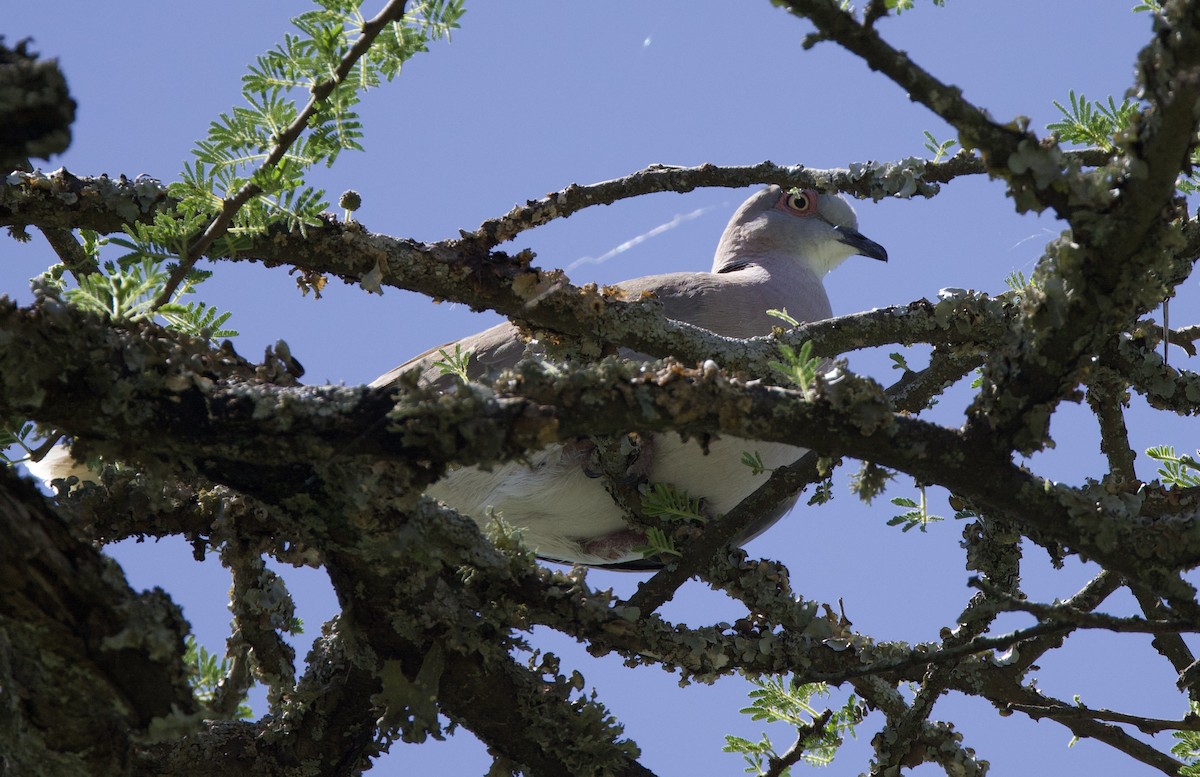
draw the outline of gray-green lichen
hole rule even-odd
[[[928,160],[915,157],[911,157],[895,162],[880,162],[858,163],[849,165],[849,174],[856,179],[870,179],[870,196],[875,202],[888,197],[909,198],[916,196],[932,197],[940,191],[940,186],[936,183],[923,180],[930,164]]]
[[[37,170],[32,172],[14,171],[5,178],[5,185],[0,187],[0,205],[16,213],[30,207],[45,208],[47,194],[54,202],[74,208],[88,208],[109,213],[126,222],[135,222],[168,202],[166,187],[157,179],[144,175],[131,180],[122,175],[115,180],[103,175],[95,178],[81,179],[71,174],[63,167],[48,173]]]

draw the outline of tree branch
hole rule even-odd
[[[392,392],[334,387],[291,389],[257,383],[265,379],[292,380],[284,365],[255,367],[210,350],[204,341],[184,338],[139,338],[137,326],[124,333],[60,304],[35,315],[0,305],[0,329],[31,345],[20,352],[0,351],[0,371],[9,382],[1,411],[32,416],[77,434],[84,450],[161,469],[166,461],[178,472],[199,466],[204,475],[270,502],[293,497],[292,484],[315,476],[315,462],[348,463],[361,456],[392,460],[411,488],[422,489],[437,476],[439,464],[496,462],[571,436],[672,430],[690,434],[717,433],[804,446],[829,455],[865,459],[947,487],[981,509],[1008,517],[1038,542],[1061,542],[1153,587],[1159,585],[1160,567],[1141,564],[1146,557],[1182,567],[1200,561],[1200,549],[1180,522],[1162,522],[1159,531],[1149,535],[1130,519],[1142,502],[1134,495],[1128,507],[1080,490],[1051,485],[981,449],[958,432],[893,412],[879,386],[847,374],[834,383],[819,382],[812,398],[768,386],[744,385],[721,374],[669,366],[657,371],[641,365],[611,361],[581,368],[569,383],[532,364],[495,387],[514,396],[483,400],[468,392],[428,403],[432,390],[399,388]],[[120,385],[123,406],[138,409],[132,419],[90,387]],[[585,417],[555,412],[555,408],[593,408]],[[241,375],[251,383],[226,386],[213,382]],[[401,404],[387,427],[390,408],[406,396],[413,401]],[[610,390],[615,380],[629,387],[618,397]],[[130,369],[131,353],[142,353],[139,369]],[[983,463],[992,468],[990,478],[977,477]],[[70,337],[45,336],[58,329],[70,330]],[[287,432],[287,446],[279,447],[279,431]],[[181,374],[179,365],[200,361]]]
[[[1193,5],[1188,14],[1172,14],[1169,21],[1157,16],[1160,34],[1139,55],[1140,74],[1149,106],[1120,150],[1127,156],[1115,185],[1077,176],[1078,185],[1093,187],[1090,195],[1076,196],[1067,208],[1055,208],[1071,224],[1071,238],[1054,244],[1037,273],[1042,280],[1028,310],[1026,325],[1014,331],[985,372],[986,379],[1004,387],[1004,400],[998,400],[994,392],[983,393],[969,410],[969,433],[1029,453],[1044,443],[1048,416],[1059,399],[1075,387],[1088,356],[1099,353],[1118,332],[1128,330],[1140,315],[1155,307],[1190,270],[1192,256],[1183,261],[1174,249],[1180,241],[1180,209],[1174,201],[1176,174],[1187,167],[1189,156],[1197,141],[1196,113],[1200,98],[1200,81],[1193,72],[1200,66],[1200,20],[1195,18]]]
[[[987,173],[981,160],[964,152],[940,162],[911,158],[899,162],[852,164],[849,169],[811,169],[802,165],[784,166],[768,161],[748,166],[721,166],[706,164],[691,168],[656,164],[619,178],[588,185],[572,184],[539,200],[530,200],[501,217],[487,220],[473,233],[465,234],[461,240],[473,242],[477,248],[488,249],[512,239],[521,232],[573,214],[585,208],[657,192],[686,192],[705,187],[742,187],[757,184],[774,184],[786,188],[813,188],[825,191],[836,191],[877,201],[886,197],[934,196],[940,189],[937,185],[961,176]],[[1094,152],[1075,152],[1078,159],[1098,164],[1104,158]]]
[[[1151,644],[1172,666],[1178,674],[1177,684],[1186,691],[1193,704],[1200,703],[1200,682],[1188,672],[1197,664],[1194,655],[1180,634],[1186,629],[1179,629],[1175,631],[1156,635]],[[1143,586],[1133,585],[1131,589],[1143,612],[1149,618],[1166,610],[1159,598]]]
[[[1088,402],[1099,422],[1101,437],[1100,443],[1101,451],[1107,456],[1110,472],[1115,481],[1133,484],[1137,479],[1135,467],[1135,454],[1130,445],[1123,408],[1128,407],[1128,395],[1123,384],[1109,373],[1099,375],[1091,381],[1086,396]]]
[[[62,262],[77,280],[84,276],[97,272],[99,268],[91,257],[87,255],[71,230],[59,228],[45,227],[41,231]]]
[[[183,669],[183,637],[188,628],[178,608],[159,590],[137,594],[91,544],[75,537],[63,521],[48,510],[44,499],[7,469],[0,469],[0,630],[0,682],[7,702],[0,704],[0,730],[22,734],[5,738],[4,759],[7,768],[17,774],[126,774],[134,741],[155,731],[189,732],[199,727],[198,710]]]
[[[1152,735],[1165,731],[1200,731],[1200,719],[1186,718],[1179,720],[1169,720],[1131,715],[1103,709],[1091,709],[1082,704],[1074,705],[1041,705],[1009,704],[1008,709],[1025,713],[1035,720],[1045,716],[1057,720],[1082,719],[1120,723],[1134,726],[1143,733]]]
[[[537,775],[597,773],[637,776],[652,774],[635,760],[639,751],[630,741],[618,739],[621,730],[600,704],[583,699],[568,700],[577,690],[568,678],[543,679],[546,675],[520,667],[508,654],[515,647],[508,633],[512,616],[504,599],[482,600],[458,571],[465,562],[503,581],[505,568],[514,563],[486,545],[468,520],[446,521],[444,511],[426,499],[404,515],[372,516],[380,528],[374,532],[353,524],[333,529],[327,557],[329,574],[344,610],[343,628],[368,647],[355,660],[381,675],[382,685],[371,698],[382,714],[385,730],[394,726],[406,741],[421,741],[428,735],[439,736],[435,710],[422,708],[415,699],[435,697],[443,712],[481,737],[493,749]],[[400,671],[415,687],[408,691],[395,673]],[[517,564],[532,567],[532,558],[523,558]]]
[[[1082,738],[1091,738],[1104,743],[1168,775],[1177,775],[1182,764],[1177,760],[1126,733],[1118,727],[1089,718],[1051,718],[1071,731],[1073,735]],[[983,695],[1001,708],[1013,705],[1012,709],[1064,708],[1071,705],[1043,694],[1029,685],[1020,685],[1012,675],[1003,673],[991,673],[983,679]]]

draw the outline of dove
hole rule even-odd
[[[855,212],[840,195],[770,186],[753,194],[734,213],[720,238],[710,271],[668,273],[637,278],[616,284],[629,300],[651,295],[661,303],[666,316],[728,337],[745,338],[768,334],[779,321],[766,313],[771,309],[784,309],[800,323],[830,318],[833,312],[821,279],[852,254],[887,261],[886,249],[858,232]],[[548,446],[520,460],[485,468],[470,466],[453,468],[425,493],[485,526],[498,516],[521,533],[523,543],[545,560],[624,570],[654,569],[662,565],[657,559],[644,557],[645,536],[626,522],[625,513],[610,494],[593,456],[595,442],[584,439]],[[639,482],[668,484],[702,503],[706,511],[714,515],[726,513],[765,482],[771,468],[792,463],[807,451],[803,447],[722,436],[702,442],[666,432],[643,440],[631,469]],[[506,322],[464,339],[433,348],[379,377],[371,386],[387,387],[411,370],[419,370],[419,380],[445,391],[455,390],[459,377],[445,374],[438,364],[443,351],[469,353],[467,377],[473,381],[515,365],[528,350],[516,327]],[[753,525],[738,543],[748,542],[788,512],[798,497],[791,497]],[[743,452],[756,452],[768,471],[756,473],[743,462]]]

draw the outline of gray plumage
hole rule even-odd
[[[678,272],[637,278],[617,284],[630,300],[652,291],[670,318],[703,327],[721,335],[743,338],[767,334],[779,322],[765,313],[769,309],[785,309],[801,323],[831,317],[831,309],[821,278],[849,255],[858,254],[886,261],[885,249],[858,233],[855,212],[840,196],[806,191],[789,193],[773,185],[752,195],[734,214],[720,239],[710,272]],[[658,564],[633,551],[643,539],[624,522],[623,514],[589,464],[587,444],[553,445],[532,454],[526,463],[510,462],[487,471],[474,467],[456,468],[426,493],[485,525],[492,510],[523,531],[524,541],[544,559],[620,568],[651,568]],[[696,440],[685,442],[675,433],[654,436],[645,447],[637,466],[648,482],[670,483],[694,497],[703,498],[706,509],[715,514],[726,513],[765,481],[767,474],[755,475],[741,462],[743,450],[757,452],[768,469],[793,462],[806,451],[800,447],[726,437],[709,441],[707,455]],[[472,380],[514,365],[527,350],[515,327],[506,322],[456,343],[470,353],[469,374]],[[372,386],[387,386],[408,370],[420,370],[421,380],[449,391],[457,378],[445,376],[433,363],[442,358],[436,347],[378,378]],[[784,514],[795,503],[793,497],[760,521],[742,541],[748,540]],[[454,350],[456,342],[439,347]]]

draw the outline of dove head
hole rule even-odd
[[[856,215],[851,207],[840,195],[823,193],[812,190],[785,190],[773,185],[754,194],[733,215],[720,241],[714,259],[713,272],[729,272],[754,264],[766,265],[782,259],[804,263],[820,278],[849,256],[858,254],[884,261],[888,260],[885,249],[858,232]]]

